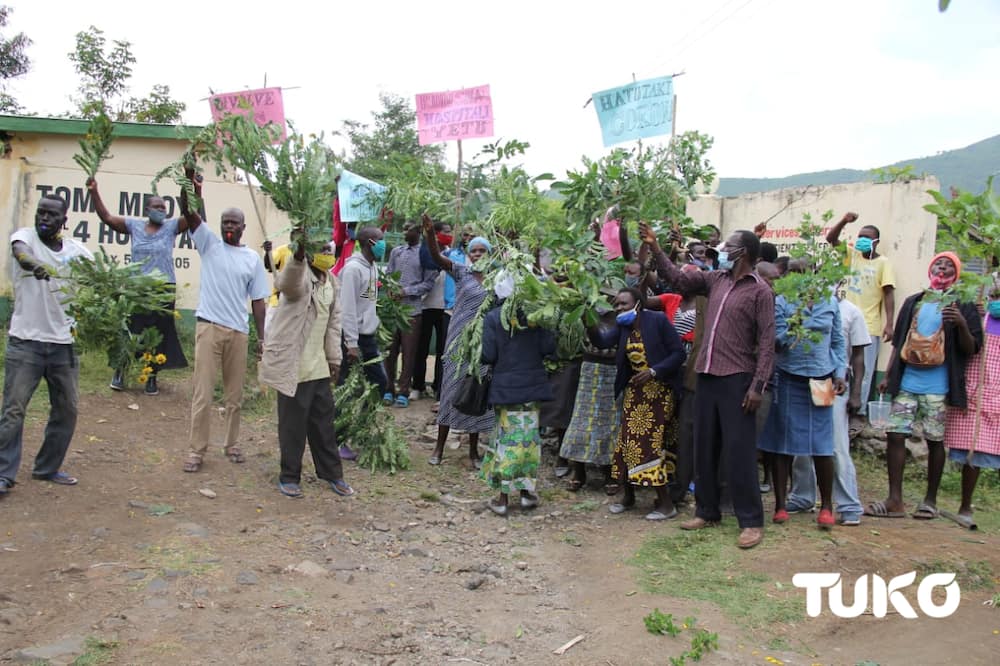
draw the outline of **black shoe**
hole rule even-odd
[[[125,390],[125,386],[124,379],[123,375],[121,371],[115,371],[113,378],[111,381],[110,386],[111,389],[117,391],[121,391]]]
[[[147,380],[145,387],[145,394],[152,396],[158,395],[159,392],[157,386],[156,375],[151,375]]]

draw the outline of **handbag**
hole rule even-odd
[[[915,311],[911,319],[911,323],[906,339],[900,352],[900,358],[908,365],[921,368],[929,368],[941,366],[945,361],[945,338],[943,325],[932,334],[928,336],[921,335],[917,329],[918,311]]]
[[[830,407],[834,405],[835,393],[833,382],[830,377],[818,379],[809,379],[809,387],[813,404],[818,407]]]
[[[488,398],[490,385],[492,378],[491,372],[487,372],[483,377],[468,375],[462,378],[456,389],[456,396],[453,401],[453,407],[458,411],[468,416],[483,416],[489,408]]]

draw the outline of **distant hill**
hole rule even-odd
[[[925,174],[935,176],[940,182],[942,192],[947,193],[951,186],[974,192],[981,192],[989,175],[1000,171],[1000,134],[961,149],[942,152],[934,156],[904,160],[891,165],[897,167],[912,166],[915,175]],[[721,178],[718,190],[715,194],[719,196],[735,196],[740,194],[814,185],[828,185],[875,180],[871,170],[839,169],[794,175],[781,178]]]

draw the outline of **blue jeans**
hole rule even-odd
[[[865,366],[861,389],[861,405],[858,414],[861,416],[867,416],[867,404],[869,400],[874,377],[876,370],[878,355],[882,340],[880,335],[873,335],[871,338],[871,344],[865,347],[864,358]]]
[[[858,495],[856,472],[850,452],[847,405],[849,391],[836,397],[833,407],[833,435],[835,475],[833,489],[833,499],[837,512],[842,516],[859,517],[863,511]],[[792,469],[792,488],[787,500],[787,508],[805,510],[813,507],[816,500],[816,484],[815,471],[812,458],[808,456],[795,456]]]
[[[388,386],[388,380],[382,362],[365,364],[363,370],[368,382],[378,387],[378,396],[382,396],[386,393]],[[358,347],[361,354],[362,361],[366,363],[371,360],[380,357],[376,335],[358,335]],[[342,365],[338,384],[343,382],[350,369],[346,359],[346,345],[342,343],[345,361]]]
[[[77,417],[79,364],[72,344],[48,343],[21,339],[10,335],[5,356],[5,375],[2,406],[0,414],[0,477],[13,484],[21,461],[23,425],[28,404],[43,376],[46,381],[50,398],[50,411],[42,445],[35,459],[33,476],[47,479],[59,471],[69,447],[74,432]]]

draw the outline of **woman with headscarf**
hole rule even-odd
[[[966,386],[970,402],[965,409],[949,406],[946,425],[945,444],[949,450],[949,460],[962,464],[961,502],[958,513],[960,520],[968,526],[973,525],[973,513],[972,498],[981,469],[1000,469],[1000,273],[994,273],[992,288],[989,292],[984,322],[984,341],[978,355],[969,360],[966,373]]]
[[[906,453],[905,439],[912,434],[914,425],[921,424],[928,449],[928,477],[925,497],[914,513],[913,518],[930,519],[937,517],[936,497],[945,462],[944,440],[948,408],[968,409],[966,370],[969,359],[979,351],[983,342],[982,319],[973,303],[956,303],[950,289],[959,279],[962,263],[953,252],[941,252],[931,260],[928,272],[931,287],[909,297],[900,309],[893,335],[893,350],[889,367],[878,390],[893,397],[887,436],[888,497],[885,501],[871,503],[864,513],[878,517],[904,517],[902,484]]]
[[[101,198],[96,180],[88,177],[86,184],[94,204],[94,209],[101,221],[117,232],[129,235],[131,239],[131,262],[142,263],[143,274],[158,272],[170,287],[172,292],[176,290],[175,266],[173,254],[176,235],[188,230],[188,222],[184,217],[168,218],[166,204],[162,197],[152,196],[147,201],[147,218],[128,217],[111,214]],[[159,370],[184,368],[188,365],[177,334],[174,313],[175,301],[171,300],[168,312],[133,314],[129,322],[130,332],[140,334],[148,328],[154,328],[160,333],[161,339],[155,350],[144,361],[152,372],[140,374],[140,378],[145,377],[145,395],[158,395],[157,374]],[[114,374],[110,384],[111,389],[122,392],[126,387],[126,379],[120,365],[114,367]],[[195,181],[195,190],[200,194],[200,181]]]
[[[612,462],[612,477],[625,488],[624,501],[610,505],[610,513],[621,514],[635,506],[635,486],[654,487],[657,497],[653,510],[645,516],[647,520],[668,520],[678,515],[667,488],[675,472],[677,440],[676,399],[682,384],[681,369],[685,359],[685,353],[679,336],[667,318],[658,313],[652,314],[642,311],[643,297],[634,287],[619,290],[614,303],[617,327],[611,330],[593,328],[589,333],[595,345],[606,348],[617,344],[615,396],[623,395],[620,431]]]
[[[775,326],[776,368],[772,402],[763,431],[758,439],[758,449],[766,453],[774,482],[775,506],[773,523],[786,523],[789,519],[786,503],[793,457],[797,456],[812,457],[821,499],[821,509],[817,517],[817,525],[822,529],[831,529],[835,523],[832,500],[834,473],[834,396],[846,392],[847,352],[839,305],[835,297],[831,295],[811,303],[796,302],[779,295],[775,303]],[[817,339],[797,337],[800,332],[790,327],[790,320],[801,317],[803,328]]]
[[[433,261],[453,278],[456,286],[455,301],[447,336],[443,361],[443,374],[439,399],[440,403],[437,417],[438,429],[436,446],[428,462],[432,465],[440,465],[443,457],[445,443],[452,428],[467,432],[469,436],[469,458],[473,465],[479,465],[478,441],[480,433],[492,431],[495,425],[494,410],[489,408],[482,416],[472,416],[461,413],[453,405],[461,379],[470,373],[470,369],[455,360],[455,346],[463,330],[476,316],[488,292],[482,287],[483,274],[475,265],[481,258],[492,251],[492,246],[485,238],[475,237],[469,241],[466,248],[467,264],[458,263],[442,255],[435,233],[432,220],[425,215],[423,219],[423,229],[427,248]],[[482,374],[482,367],[471,370]]]

